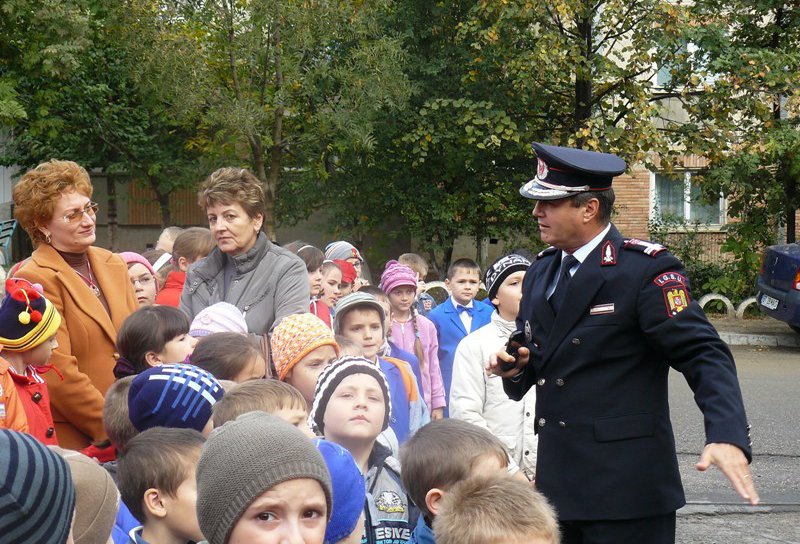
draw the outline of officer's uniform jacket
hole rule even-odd
[[[544,295],[560,266],[561,251],[551,248],[543,252],[526,273],[517,328],[525,332],[532,359],[519,377],[504,380],[505,392],[517,401],[532,387],[536,387],[536,424],[539,440],[536,485],[554,504],[561,520],[633,519],[669,513],[685,505],[669,413],[667,387],[669,366],[683,373],[704,416],[707,442],[724,442],[739,446],[751,460],[748,428],[732,355],[697,303],[692,298],[683,265],[660,245],[624,239],[613,225],[605,237],[583,262],[571,279],[558,319]]]

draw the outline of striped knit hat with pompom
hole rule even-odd
[[[359,374],[367,374],[373,377],[378,383],[383,393],[385,408],[385,416],[381,431],[388,429],[391,416],[391,402],[388,382],[382,370],[374,363],[363,357],[346,356],[332,362],[320,375],[317,381],[314,397],[314,401],[309,416],[309,423],[314,431],[319,434],[324,435],[324,415],[331,397],[343,380],[349,376]]]
[[[63,458],[29,435],[0,428],[0,541],[31,544],[64,544],[69,536],[75,509],[76,493],[69,467]]]

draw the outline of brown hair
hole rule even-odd
[[[192,364],[213,374],[217,379],[232,380],[244,371],[255,357],[263,357],[260,351],[249,337],[235,332],[218,332],[200,338],[189,358]]]
[[[129,441],[140,432],[130,422],[128,403],[128,394],[132,381],[137,376],[131,375],[120,379],[114,382],[106,392],[102,418],[104,428],[107,435],[119,454],[123,453]]]
[[[523,542],[537,537],[555,544],[560,542],[559,528],[554,510],[543,496],[534,489],[531,484],[500,474],[473,477],[458,483],[443,496],[439,512],[433,524],[437,544],[481,544],[512,541]]]
[[[271,413],[284,409],[298,408],[308,411],[307,403],[298,389],[282,381],[267,379],[253,380],[239,384],[226,392],[224,396],[212,407],[214,427],[218,427],[227,422],[235,419],[242,414],[254,411],[260,411]]]
[[[325,255],[320,249],[301,240],[296,240],[284,246],[285,249],[295,254],[303,260],[306,266],[308,272],[312,272],[321,268],[325,259]]]
[[[85,169],[73,161],[63,161],[53,159],[40,165],[25,173],[13,189],[14,217],[28,234],[36,247],[45,241],[45,235],[36,227],[50,221],[57,201],[63,193],[77,192],[91,198],[93,189],[89,175]]]
[[[494,456],[505,467],[508,463],[508,454],[502,443],[487,430],[467,422],[455,419],[441,419],[429,423],[418,430],[401,448],[400,458],[403,484],[409,496],[420,509],[425,516],[432,517],[426,506],[425,497],[430,490],[435,488],[447,490],[458,482],[470,477],[472,470],[476,463],[488,457]]]
[[[235,203],[241,205],[250,218],[254,219],[258,214],[265,216],[265,193],[260,181],[249,170],[239,168],[227,167],[218,169],[209,176],[201,185],[198,192],[198,204],[205,210],[208,206],[218,204],[231,204]]]
[[[480,279],[481,272],[480,268],[476,262],[471,259],[466,258],[462,258],[457,260],[450,264],[447,271],[447,278],[451,280],[455,277],[456,273],[461,270],[470,271],[476,271]]]
[[[398,262],[407,266],[413,270],[414,272],[418,274],[421,280],[425,280],[428,272],[428,266],[423,257],[415,253],[404,253],[398,257]]]
[[[168,496],[175,497],[178,488],[192,473],[197,464],[205,439],[202,434],[193,429],[183,429],[156,427],[142,432],[130,441],[125,452],[118,460],[118,486],[122,499],[136,519],[146,525],[148,521],[143,509],[143,498],[146,490],[153,488]]]
[[[121,358],[125,359],[132,367],[135,373],[141,373],[151,367],[145,358],[148,352],[158,353],[164,350],[166,344],[175,338],[189,332],[190,324],[188,316],[178,308],[164,305],[153,305],[140,308],[128,316],[123,322],[117,334],[116,345]]]
[[[213,236],[208,228],[198,227],[192,227],[186,229],[175,238],[173,246],[172,257],[173,262],[177,265],[178,258],[182,257],[192,262],[199,258],[207,256],[216,246]]]

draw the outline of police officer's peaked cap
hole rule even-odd
[[[556,200],[584,192],[606,190],[611,188],[613,178],[625,172],[627,163],[619,157],[611,154],[533,143],[533,149],[537,158],[537,173],[535,177],[520,188],[521,196],[538,200]]]

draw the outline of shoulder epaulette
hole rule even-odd
[[[558,251],[559,250],[555,247],[551,246],[543,250],[536,255],[536,259],[538,260],[538,259],[543,257],[554,253]]]
[[[657,256],[660,252],[668,250],[665,246],[657,243],[632,238],[630,239],[624,239],[623,247],[626,249],[638,251],[650,256],[653,257]]]

